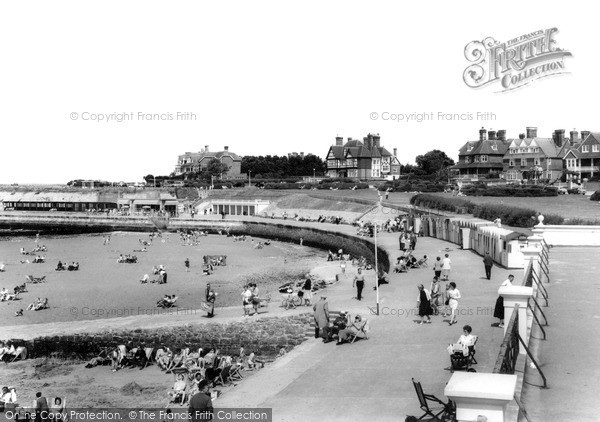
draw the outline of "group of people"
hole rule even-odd
[[[335,319],[331,321],[328,302],[326,296],[321,296],[319,301],[313,305],[315,328],[315,338],[323,338],[323,342],[327,343],[332,342],[337,335],[337,346],[351,341],[356,337],[362,334],[366,335],[368,331],[368,321],[363,319],[360,315],[356,315],[353,319],[346,311],[341,311]]]
[[[242,298],[244,314],[244,317],[248,317],[258,313],[259,307],[260,309],[262,299],[259,295],[259,290],[256,283],[249,283],[243,287]]]
[[[457,324],[457,319],[458,300],[462,297],[455,282],[450,282],[446,284],[445,289],[442,289],[439,278],[435,276],[428,291],[422,283],[417,286],[419,291],[417,301],[418,314],[421,319],[419,322],[420,324],[431,323],[431,315],[438,315],[441,311],[443,317],[450,316],[449,325]]]
[[[39,252],[47,252],[47,247],[44,245],[36,245],[36,247],[30,252],[26,251],[24,247],[21,247],[20,250],[20,254],[23,255],[35,255]]]
[[[49,303],[48,298],[44,298],[42,301],[42,299],[38,297],[33,303],[29,304],[26,310],[30,311],[31,310],[37,311],[50,308],[49,307]],[[15,316],[22,316],[23,315],[23,311],[22,309],[19,311],[17,311]],[[20,312],[20,314],[18,315],[16,314]]]
[[[160,307],[165,308],[169,308],[174,306],[178,298],[176,295],[165,295],[163,298],[158,301],[157,302],[157,306]]]
[[[59,261],[56,266],[55,271],[65,271],[63,270],[71,271],[75,271],[79,270],[79,262],[74,261],[70,264],[66,265],[61,262],[63,261]]]
[[[17,299],[20,292],[18,291],[14,291],[13,293],[9,292],[6,288],[2,288],[2,290],[0,290],[0,302],[4,301],[15,300]],[[16,287],[15,290],[17,289]]]
[[[68,412],[65,412],[65,400],[60,397],[55,397],[50,406],[41,392],[37,392],[31,408],[32,416],[31,420],[40,421],[52,420],[59,421],[68,421]],[[18,406],[16,390],[14,386],[3,386],[0,395],[0,411],[6,411],[11,410],[14,412]]]
[[[120,254],[118,259],[117,262],[118,263],[136,263],[138,258],[134,255],[128,254],[122,255],[124,254]]]

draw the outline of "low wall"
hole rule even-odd
[[[40,338],[29,341],[14,339],[7,342],[16,346],[26,346],[28,350],[28,357],[33,358],[49,356],[64,358],[88,359],[95,356],[105,347],[113,348],[131,341],[133,347],[169,347],[175,351],[187,347],[192,349],[217,347],[223,354],[237,355],[242,345],[248,354],[252,352],[260,356],[273,357],[284,347],[288,351],[305,340],[310,329],[310,323],[313,319],[312,314],[305,314],[283,317],[268,317],[252,321],[221,323],[211,323],[191,325],[187,324],[178,328],[171,327],[70,335],[57,336]]]
[[[538,225],[533,229],[534,234],[542,236],[548,245],[553,246],[600,246],[600,226],[561,225]]]

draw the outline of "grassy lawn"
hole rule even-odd
[[[600,204],[595,201],[590,201],[589,196],[581,195],[560,195],[556,197],[534,197],[530,198],[514,197],[472,197],[470,196],[462,198],[477,204],[500,204],[531,209],[538,211],[543,214],[553,214],[562,216],[566,219],[580,218],[583,219],[600,219]],[[433,194],[445,197],[452,197],[452,194],[438,193]]]

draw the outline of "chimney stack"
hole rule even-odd
[[[585,141],[586,137],[590,134],[590,131],[581,131],[581,142]]]
[[[343,144],[343,137],[339,136],[336,136],[336,146],[342,146]]]
[[[394,157],[397,157],[397,148],[393,148],[393,153]]]
[[[205,150],[203,151],[208,152],[209,150],[209,146],[207,145],[205,145]]]
[[[488,139],[491,140],[496,140],[496,131],[491,130],[489,131],[488,132]]]
[[[373,136],[374,144],[374,146],[379,148],[380,146],[380,136],[381,135],[377,134]]]
[[[527,127],[526,130],[526,137],[529,138],[536,138],[537,136],[537,127]]]
[[[564,142],[564,138],[565,130],[563,129],[559,129],[555,130],[553,137],[554,142],[557,147],[562,147]]]
[[[228,151],[228,146],[224,146],[224,150],[227,151]]]
[[[524,139],[525,138],[525,134],[524,133],[520,133],[522,134],[519,134],[519,139]]]
[[[479,131],[480,138],[478,139],[481,141],[486,140],[486,136],[487,132],[485,128],[483,126]]]
[[[498,140],[505,141],[506,139],[506,130],[498,130],[497,135],[498,136],[496,136]]]
[[[571,144],[579,143],[578,133],[579,132],[574,129],[571,131],[570,132],[570,138]]]

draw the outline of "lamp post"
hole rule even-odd
[[[379,292],[378,271],[378,257],[377,250],[378,252],[377,243],[377,224],[374,224],[374,232],[375,254],[375,272],[376,294],[376,303],[377,301],[376,310],[376,314],[379,315],[380,313]]]
[[[154,174],[153,176],[153,183],[154,189],[156,186],[156,180]]]
[[[249,169],[248,173],[249,187],[251,187],[251,172]]]
[[[316,183],[316,168],[313,168],[313,183]]]
[[[214,189],[214,175],[211,175],[211,189]]]

